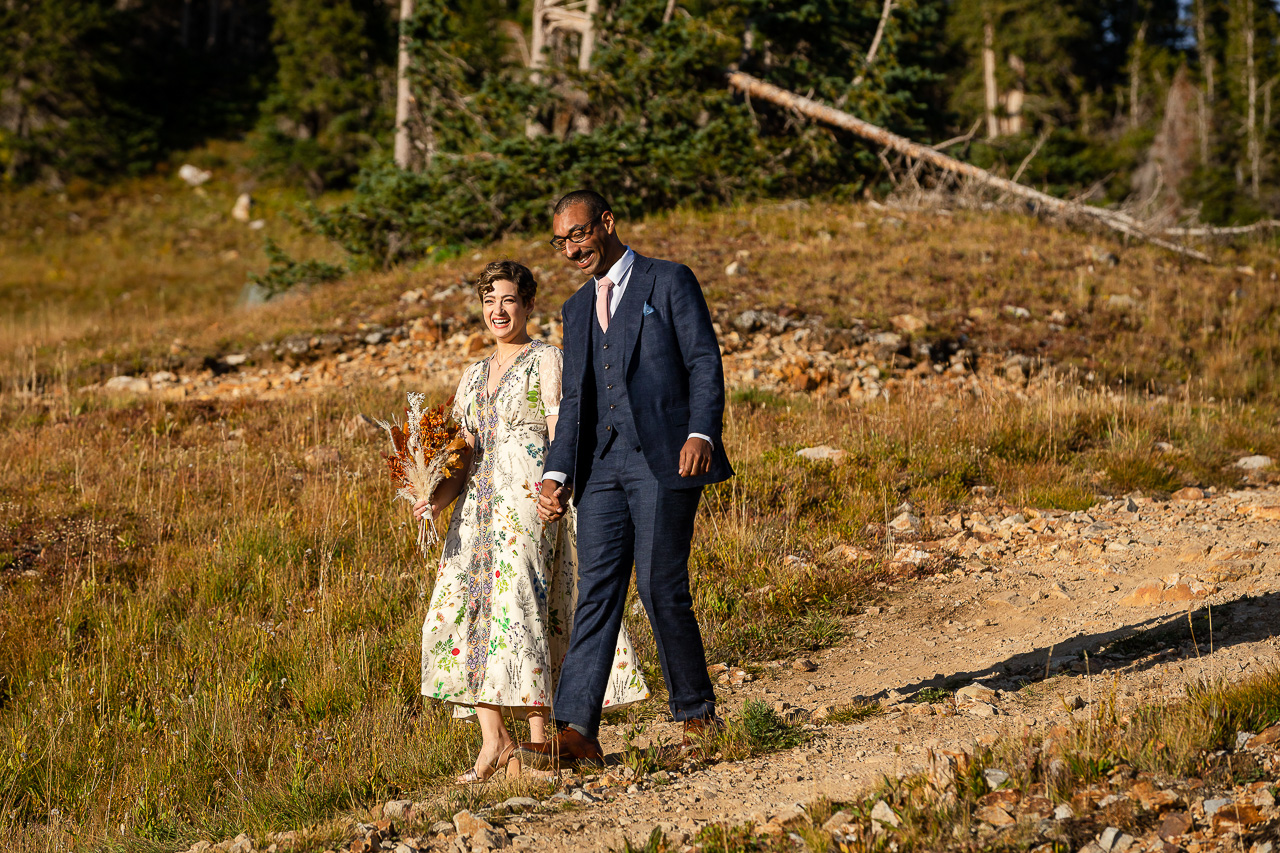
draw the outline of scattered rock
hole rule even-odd
[[[385,803],[382,808],[382,814],[384,818],[398,820],[405,820],[410,814],[413,807],[413,802],[409,800],[392,800]]]
[[[1280,723],[1269,727],[1253,737],[1247,743],[1246,748],[1250,749],[1254,749],[1280,742]]]
[[[1211,818],[1220,809],[1231,804],[1231,800],[1227,798],[1211,798],[1203,801],[1202,806],[1205,816]]]
[[[910,314],[899,314],[889,318],[889,323],[896,329],[901,332],[908,334],[912,334],[927,329],[928,325],[927,321]]]
[[[921,527],[921,523],[919,518],[909,512],[903,512],[888,523],[889,529],[897,533],[908,534],[919,534]]]
[[[812,461],[822,461],[839,462],[847,455],[845,451],[825,445],[804,448],[796,452],[796,455]]]
[[[524,810],[535,809],[540,805],[539,801],[530,797],[516,796],[508,799],[501,804],[504,807],[511,810]]]
[[[822,556],[827,560],[849,564],[873,562],[877,559],[877,555],[865,549],[847,544],[840,544]]]
[[[1270,468],[1273,464],[1273,458],[1263,455],[1252,455],[1240,459],[1235,463],[1235,467],[1247,471],[1256,471]]]
[[[1157,835],[1161,838],[1167,840],[1180,836],[1189,831],[1193,824],[1191,817],[1183,812],[1173,812],[1165,815],[1157,831]]]
[[[1197,501],[1205,499],[1206,496],[1204,491],[1195,487],[1185,487],[1176,491],[1171,495],[1171,499],[1175,501]]]
[[[987,768],[983,773],[983,777],[991,791],[995,791],[1008,782],[1010,777],[1007,772],[994,768]]]
[[[997,828],[1000,828],[1013,825],[1017,821],[1005,809],[998,806],[984,806],[976,809],[975,816],[978,821],[985,823]]]
[[[191,164],[183,164],[178,170],[177,174],[179,178],[192,187],[200,187],[212,178],[212,172],[201,169]]]
[[[979,702],[992,703],[996,701],[996,691],[984,685],[975,682],[964,686],[955,692],[957,699],[965,699]]]
[[[470,837],[484,828],[490,830],[494,827],[486,821],[477,817],[467,809],[453,815],[453,824],[458,836]]]
[[[1172,808],[1180,803],[1181,797],[1174,791],[1157,789],[1149,782],[1144,780],[1133,785],[1129,792],[1130,797],[1137,800],[1144,809],[1158,814]]]
[[[151,390],[150,384],[146,378],[121,375],[107,380],[103,385],[104,390],[109,392],[142,394]]]
[[[243,193],[238,196],[230,214],[234,220],[244,223],[248,223],[251,218],[252,196],[247,193]]]
[[[872,822],[873,828],[879,831],[883,831],[885,827],[897,828],[900,824],[900,819],[888,804],[883,800],[878,800],[874,805],[871,811],[870,816]]]
[[[1238,832],[1261,823],[1266,820],[1258,808],[1251,804],[1237,803],[1221,807],[1212,814],[1212,827],[1215,832],[1233,831]]]
[[[797,658],[792,665],[792,669],[799,672],[815,672],[819,667],[811,660],[807,658]]]

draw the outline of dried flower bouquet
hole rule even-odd
[[[392,443],[393,453],[384,457],[393,482],[397,486],[396,497],[414,503],[423,498],[430,498],[438,486],[458,470],[466,443],[459,424],[451,417],[452,398],[434,407],[426,407],[426,395],[419,392],[409,392],[406,413],[406,422],[402,428],[399,424],[376,419],[376,423],[388,433]],[[429,547],[440,540],[434,522],[429,513],[423,516],[419,530],[418,543],[424,555]]]

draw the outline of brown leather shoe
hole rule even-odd
[[[571,728],[566,727],[549,740],[541,743],[520,743],[514,756],[519,759],[523,765],[537,770],[550,771],[575,768],[581,766],[601,767],[604,763],[604,756],[599,741],[593,738],[588,738]]]
[[[726,728],[723,720],[713,714],[702,717],[688,720],[684,722],[684,735],[681,750],[683,755],[697,759],[701,759],[704,753],[703,746],[720,734]]]

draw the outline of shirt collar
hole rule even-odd
[[[615,291],[625,286],[628,277],[635,260],[635,254],[628,245],[622,255],[608,271],[605,275],[614,283]]]

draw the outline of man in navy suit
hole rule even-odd
[[[547,523],[562,517],[570,496],[577,507],[579,573],[577,610],[552,710],[558,732],[548,742],[520,745],[517,757],[538,770],[603,763],[598,728],[633,563],[638,592],[651,623],[674,719],[684,724],[686,748],[698,748],[698,738],[722,725],[715,715],[715,699],[689,589],[688,560],[701,488],[733,475],[723,448],[724,383],[720,352],[706,303],[695,275],[685,265],[640,256],[620,241],[609,205],[600,194],[585,189],[564,196],[555,207],[552,246],[590,278],[562,308],[564,347],[563,397],[541,488],[539,513]]]

